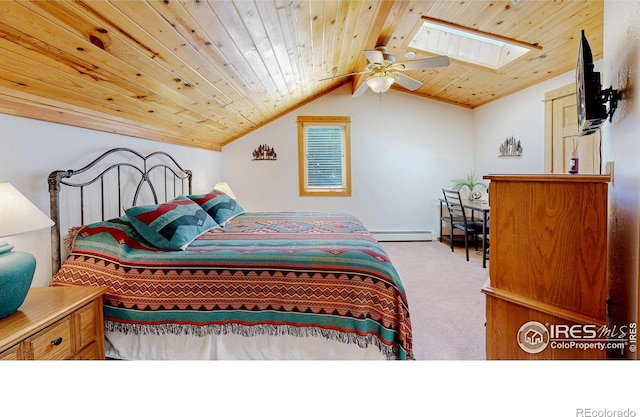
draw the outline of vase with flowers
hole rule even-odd
[[[471,172],[462,177],[452,180],[453,184],[453,190],[460,191],[466,190],[467,194],[467,198],[471,199],[478,200],[482,197],[482,191],[488,188],[486,184],[482,182],[476,177],[475,173]]]

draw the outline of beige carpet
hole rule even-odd
[[[464,248],[457,248],[452,253],[450,247],[438,241],[431,242],[381,242],[401,276],[407,294],[412,323],[414,356],[416,360],[485,360],[485,297],[480,291],[488,278],[488,269],[482,268],[481,257],[470,249],[470,261],[466,261]]]

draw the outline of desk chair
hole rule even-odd
[[[488,217],[487,220],[487,226],[486,245],[488,245],[484,248],[483,255],[483,264],[486,265],[486,264],[489,259],[490,253],[489,255],[490,246],[489,241],[490,243],[490,235],[488,231],[490,227],[490,217]]]
[[[442,189],[450,217],[450,239],[451,250],[454,251],[454,245],[453,234],[456,229],[464,232],[464,241],[467,261],[469,261],[469,238],[472,237],[475,244],[476,252],[478,249],[478,236],[483,234],[483,226],[482,222],[472,218],[468,218],[467,214],[462,204],[462,203],[459,191]]]

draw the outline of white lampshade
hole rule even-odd
[[[0,237],[11,236],[42,229],[53,226],[54,222],[7,181],[0,183]]]
[[[226,182],[217,182],[214,187],[215,189],[223,192],[233,199],[237,199],[235,195],[229,186]]]
[[[394,78],[388,75],[381,74],[377,74],[365,80],[366,82],[373,92],[378,93],[383,93],[389,90],[389,89],[394,82]]]
[[[13,314],[23,303],[32,282],[36,266],[36,258],[28,252],[12,251],[14,246],[4,242],[0,242],[0,318]],[[3,181],[0,185],[0,237],[10,236],[42,229],[53,225],[53,221],[34,205],[14,187],[9,183]]]

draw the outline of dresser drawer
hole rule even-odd
[[[12,347],[1,353],[0,354],[0,360],[15,360],[19,359],[19,346],[17,345],[13,347]]]
[[[101,360],[105,359],[104,351],[101,345],[97,342],[93,342],[82,349],[79,353],[74,356],[73,360]]]
[[[54,325],[42,331],[30,339],[26,340],[26,350],[30,352],[29,356],[34,359],[41,360],[58,360],[71,358],[72,354],[72,342],[71,317],[67,317]]]
[[[74,319],[76,320],[78,340],[77,341],[76,347],[80,350],[96,339],[96,336],[102,333],[101,329],[97,329],[98,326],[104,326],[101,320],[99,324],[97,318],[101,317],[101,305],[95,302],[87,305],[74,313]]]

